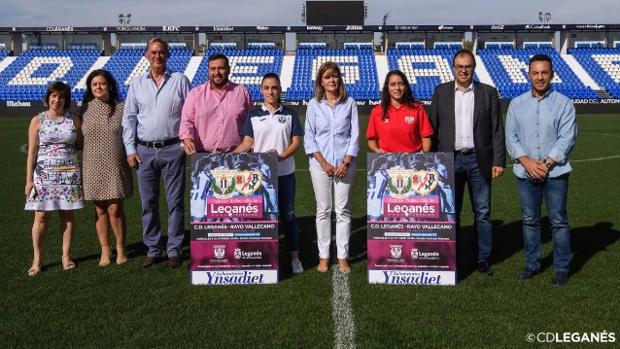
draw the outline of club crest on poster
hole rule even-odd
[[[190,192],[190,209],[192,228],[190,247],[191,251],[191,283],[212,285],[276,283],[278,281],[277,158],[274,154],[251,153],[222,153],[220,154],[197,154],[192,157],[192,188]]]
[[[393,153],[389,154],[368,154],[368,182],[367,195],[368,217],[368,268],[369,282],[374,283],[429,285],[454,285],[456,278],[455,212],[454,199],[453,159],[451,154],[441,153]]]

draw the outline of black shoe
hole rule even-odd
[[[535,275],[539,273],[541,271],[538,269],[532,269],[526,268],[523,272],[519,274],[518,279],[523,280],[527,280],[532,279]]]
[[[182,265],[182,261],[180,257],[172,256],[174,257],[169,257],[168,262],[168,266],[170,269],[174,269],[178,268]]]
[[[478,272],[479,272],[486,275],[487,276],[492,276],[493,274],[493,272],[490,266],[486,261],[483,261],[478,263],[478,267],[477,268]]]
[[[143,264],[143,268],[149,268],[158,263],[159,259],[158,257],[147,257],[147,258]]]
[[[565,286],[568,282],[569,277],[567,272],[556,272],[553,278],[552,279],[552,284],[556,286]]]

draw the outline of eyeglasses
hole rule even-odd
[[[474,70],[475,66],[471,65],[455,65],[454,68],[458,71],[462,70],[467,71],[469,72]]]

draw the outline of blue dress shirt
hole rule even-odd
[[[558,92],[551,89],[540,99],[533,96],[531,90],[513,99],[509,105],[505,128],[506,134],[506,144],[509,155],[515,160],[523,156],[527,156],[532,159],[541,160],[548,157],[554,160],[555,164],[549,172],[549,177],[554,178],[569,172],[573,169],[568,160],[568,155],[575,144],[577,132],[575,109],[570,99]],[[519,163],[515,163],[513,171],[518,178],[527,178],[527,170]]]
[[[136,137],[145,141],[162,141],[173,138],[178,137],[182,109],[185,98],[191,87],[189,80],[182,73],[165,71],[164,80],[158,88],[152,78],[149,70],[143,74],[138,76],[132,81],[127,94],[122,122],[123,130],[123,140],[127,155],[136,153]]]
[[[320,163],[311,155],[316,152],[321,152],[326,161],[333,166],[338,167],[343,161],[345,156],[357,157],[359,150],[359,130],[357,104],[353,98],[349,97],[346,100],[337,102],[333,107],[328,106],[326,98],[319,102],[315,97],[308,104],[305,122],[305,132],[304,145],[305,151],[310,157],[310,166],[315,169],[322,170]]]

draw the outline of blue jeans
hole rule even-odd
[[[478,262],[487,262],[491,253],[492,245],[492,226],[490,217],[491,207],[491,183],[484,178],[480,173],[475,151],[469,154],[463,155],[455,152],[454,172],[455,170],[455,193],[456,219],[457,229],[460,229],[460,216],[463,200],[465,183],[467,183],[470,195],[470,199],[474,215],[474,225],[478,238]]]
[[[278,177],[278,208],[281,221],[284,225],[289,246],[289,251],[292,252],[299,251],[300,247],[299,231],[294,211],[295,205],[295,195],[296,181],[295,174],[291,172],[291,174]]]
[[[571,258],[570,235],[570,229],[567,214],[567,192],[569,175],[566,174],[555,178],[549,178],[541,182],[533,182],[527,179],[517,178],[518,188],[522,210],[522,221],[524,241],[525,267],[534,270],[540,270],[541,242],[541,204],[544,197],[552,233],[553,245],[554,267],[556,272],[569,272],[569,266]]]

